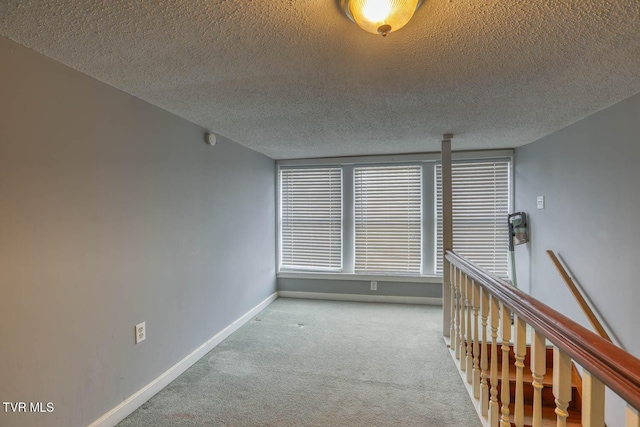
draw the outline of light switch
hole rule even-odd
[[[537,209],[544,209],[545,207],[545,197],[543,196],[538,196],[537,199]]]

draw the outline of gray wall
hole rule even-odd
[[[0,37],[0,311],[0,401],[54,402],[54,413],[6,415],[0,406],[0,425],[85,426],[133,394],[275,291],[275,216],[274,161],[221,137],[215,148],[203,144],[204,129]],[[133,325],[146,320],[147,341],[134,346]]]
[[[531,243],[516,248],[519,285],[552,307],[588,327],[588,323],[550,261],[545,251],[549,249],[557,252],[564,260],[581,286],[596,306],[622,346],[636,357],[640,357],[640,341],[638,335],[640,292],[640,222],[640,93],[516,151],[515,175],[516,179],[516,209],[529,213],[531,229]],[[536,198],[539,194],[546,197],[546,209],[536,210]],[[622,421],[609,420],[609,425],[623,425]]]
[[[389,296],[416,297],[442,298],[442,283],[387,282],[378,280],[377,287],[377,291],[370,291],[370,281],[356,280],[303,279],[281,278],[277,278],[278,290],[283,291],[315,292],[326,293]]]

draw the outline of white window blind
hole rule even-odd
[[[421,165],[401,165],[397,166],[359,167],[354,168],[355,246],[355,273],[388,273],[411,275],[420,275],[421,268]]]
[[[342,267],[342,168],[306,168],[304,169],[280,169],[281,225],[280,229],[281,255],[281,269],[339,271]]]
[[[507,159],[496,161],[481,161],[453,163],[452,167],[453,213],[453,245],[456,252],[483,268],[501,278],[508,278],[508,230],[507,219],[509,210],[510,180],[510,163]],[[437,224],[436,273],[442,275],[442,173],[441,164],[436,164]]]

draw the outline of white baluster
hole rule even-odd
[[[459,324],[460,316],[459,309],[460,311],[459,298],[458,286],[459,280],[460,270],[456,268],[455,271],[454,269],[455,274],[452,278],[453,282],[452,283],[454,290],[452,294],[452,299],[455,299],[454,303],[455,305],[455,318],[453,326],[454,326],[454,335],[451,342],[456,342],[454,346],[455,350],[454,354],[458,359],[459,349]]]
[[[491,346],[491,368],[490,373],[491,377],[490,381],[491,385],[490,395],[489,422],[490,427],[499,427],[499,415],[498,392],[497,388],[498,380],[498,355],[497,342],[499,322],[499,302],[494,296],[490,296],[490,301],[491,335],[492,339]]]
[[[526,354],[526,323],[518,317],[516,317],[515,326],[514,351],[515,356],[516,378],[515,406],[514,409],[514,420],[516,427],[524,427],[524,371],[524,361]]]
[[[455,325],[456,301],[455,277],[457,269],[453,264],[450,264],[450,273],[449,277],[450,281],[449,285],[451,290],[450,293],[450,346],[455,354],[456,348]]]
[[[557,416],[557,427],[566,427],[566,420],[569,415],[567,411],[568,405],[571,399],[571,375],[572,371],[571,362],[571,357],[558,348],[554,347],[553,382],[553,391],[556,407],[555,412]]]
[[[582,381],[582,423],[583,427],[604,427],[605,404],[605,388],[603,383],[586,370],[583,370]]]
[[[471,282],[472,288],[472,293],[473,297],[472,302],[474,315],[473,326],[474,324],[473,345],[473,381],[474,399],[480,399],[480,378],[479,355],[479,330],[478,319],[480,304],[480,286],[472,280]]]
[[[466,352],[466,365],[467,381],[470,385],[473,379],[473,375],[472,371],[473,367],[473,357],[472,322],[472,295],[473,297],[472,282],[473,282],[471,278],[467,277],[465,282],[466,286],[466,302],[467,312],[466,317],[467,323],[466,330],[467,336],[466,341],[467,345]]]
[[[501,427],[511,427],[510,418],[510,411],[509,407],[510,399],[509,364],[510,343],[511,335],[511,311],[501,303],[501,307],[502,355],[502,368],[501,391]]]
[[[460,370],[464,372],[466,371],[466,306],[465,308],[466,301],[466,284],[467,276],[463,274],[461,278],[460,287],[460,296],[461,294],[460,302],[461,306],[460,313],[460,349],[459,353],[460,365]]]
[[[463,317],[462,316],[462,297],[461,293],[462,287],[462,279],[463,275],[462,271],[458,270],[456,277],[456,302],[457,306],[456,315],[456,358],[459,360],[461,357],[461,349],[463,341],[462,338],[462,327],[461,325]]]
[[[533,381],[532,384],[534,389],[533,404],[533,427],[542,427],[542,401],[543,379],[546,372],[546,341],[543,335],[534,330],[532,334],[531,361],[531,368]]]
[[[487,381],[488,358],[487,337],[487,323],[489,312],[489,294],[484,289],[480,289],[481,297],[481,309],[482,335],[480,353],[481,353],[480,394],[481,415],[484,417],[488,417],[489,391]]]
[[[627,406],[626,417],[626,427],[640,427],[640,413],[632,407],[631,406]]]

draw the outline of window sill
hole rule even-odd
[[[277,278],[290,279],[311,279],[328,280],[363,281],[393,282],[410,283],[442,283],[442,277],[438,276],[400,276],[378,275],[368,275],[348,273],[331,273],[309,272],[302,272],[285,271],[277,273]]]

